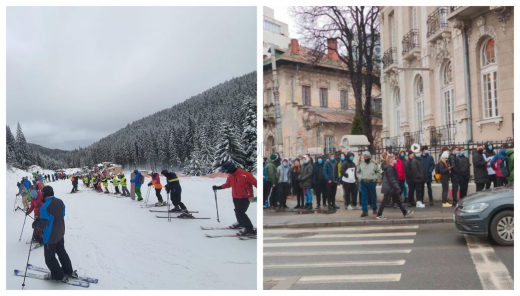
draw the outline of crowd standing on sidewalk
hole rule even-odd
[[[427,146],[422,146],[419,151],[384,152],[381,156],[380,164],[373,160],[370,151],[364,151],[355,164],[355,154],[350,152],[316,156],[316,161],[308,154],[296,159],[282,158],[279,153],[274,153],[263,159],[264,208],[273,211],[281,211],[289,209],[286,203],[288,198],[295,197],[298,204],[293,209],[322,210],[334,211],[340,208],[335,204],[337,187],[342,187],[345,210],[362,210],[361,217],[368,217],[369,207],[377,219],[385,219],[382,214],[385,207],[399,208],[405,217],[409,217],[413,212],[405,209],[405,204],[407,207],[426,208],[425,195],[428,194],[429,205],[434,207],[432,184],[433,179],[442,185],[442,207],[455,207],[458,201],[467,195],[471,175],[470,170],[472,166],[476,191],[502,186],[514,181],[514,149],[507,144],[503,144],[497,153],[491,141],[477,145],[472,154],[472,165],[471,164],[464,146],[443,147],[437,161],[430,153]],[[378,182],[382,182],[381,191],[383,202],[378,208],[376,187]],[[451,195],[452,202],[448,201]]]

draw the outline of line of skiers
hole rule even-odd
[[[408,207],[424,208],[425,185],[428,192],[429,202],[433,207],[432,176],[442,184],[442,207],[456,206],[458,198],[462,199],[467,195],[470,177],[470,162],[463,146],[444,147],[436,163],[428,150],[428,146],[422,146],[419,152],[407,151],[402,150],[396,153],[385,152],[381,157],[381,167],[373,161],[370,152],[365,151],[357,164],[354,163],[354,153],[340,153],[339,161],[336,154],[332,153],[327,157],[318,156],[316,162],[308,155],[303,156],[301,165],[299,159],[294,159],[291,164],[288,159],[281,159],[278,153],[264,159],[264,208],[279,209],[287,209],[286,200],[291,195],[296,196],[297,208],[312,209],[312,189],[314,189],[317,205],[316,209],[320,209],[322,204],[330,210],[340,209],[335,203],[337,185],[342,184],[345,210],[362,209],[362,217],[368,216],[368,207],[371,207],[374,215],[383,216],[378,212],[376,187],[378,180],[382,180],[385,206],[380,207],[381,212],[387,206],[404,209],[400,206],[401,198],[404,194],[404,203],[408,203]],[[474,178],[477,191],[506,184],[514,180],[514,150],[505,143],[496,155],[492,142],[477,145],[473,153]],[[448,203],[449,181],[452,185],[453,204]],[[394,197],[398,193],[399,203]],[[361,206],[357,205],[358,195]],[[392,178],[395,170],[397,178]],[[397,185],[399,190],[393,185]]]

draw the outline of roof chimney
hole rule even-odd
[[[337,50],[337,38],[328,38],[327,41],[328,52],[328,56],[329,60],[334,61],[338,61],[339,58]]]
[[[290,47],[291,49],[291,53],[297,55],[299,55],[300,54],[299,47],[298,39],[291,39]]]

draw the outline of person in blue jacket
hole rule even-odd
[[[424,168],[425,175],[428,192],[429,201],[430,205],[433,205],[433,196],[431,184],[432,182],[432,174],[435,168],[435,163],[434,158],[430,155],[428,150],[428,146],[422,146],[421,148],[421,152],[422,156],[421,158]]]
[[[143,200],[141,192],[141,185],[143,184],[140,184],[139,179],[142,174],[136,169],[134,170],[135,176],[135,178],[129,182],[136,184],[135,185],[135,193],[136,193],[138,197],[138,201],[142,201]]]
[[[40,207],[40,216],[32,224],[33,229],[41,229],[43,233],[44,252],[45,262],[48,268],[51,272],[44,277],[49,280],[68,282],[68,277],[74,278],[78,278],[77,272],[72,267],[71,261],[65,249],[64,245],[65,223],[64,219],[65,213],[65,206],[62,200],[55,197],[52,186],[44,186],[41,191],[45,203]],[[57,253],[59,261],[55,258]]]
[[[328,205],[328,210],[335,210],[340,208],[335,205],[335,198],[339,181],[338,168],[339,163],[340,162],[336,161],[335,153],[330,153],[329,158],[325,163],[323,167],[323,172],[326,182],[326,190]],[[324,202],[324,206],[326,206],[325,201]]]

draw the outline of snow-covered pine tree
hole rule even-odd
[[[231,161],[239,168],[243,169],[246,161],[246,156],[241,142],[240,141],[240,135],[232,128],[228,122],[224,121],[221,125],[221,129],[219,135],[219,141],[216,148],[215,155],[215,159],[213,163],[213,166],[216,172],[223,162],[227,161]]]
[[[246,162],[247,167],[245,167],[246,170],[256,175],[257,165],[257,122],[256,101],[253,101],[250,97],[246,98],[242,107],[242,113],[245,115],[242,124],[242,138],[244,145],[244,149],[247,157]]]
[[[201,176],[202,174],[200,159],[200,150],[198,146],[198,144],[197,143],[190,156],[191,159],[185,169],[185,173],[188,175],[193,176]]]
[[[10,127],[6,125],[6,163],[10,165],[15,165],[17,164],[16,149],[16,141],[11,131]]]
[[[20,123],[18,123],[17,126],[16,144],[16,148],[17,162],[20,167],[25,169],[26,168],[32,164],[32,160],[30,158],[28,147],[26,140],[21,127]]]
[[[199,155],[202,175],[210,174],[213,170],[213,163],[215,156],[214,149],[209,140],[208,137],[207,127],[203,127],[200,134],[200,151]]]

